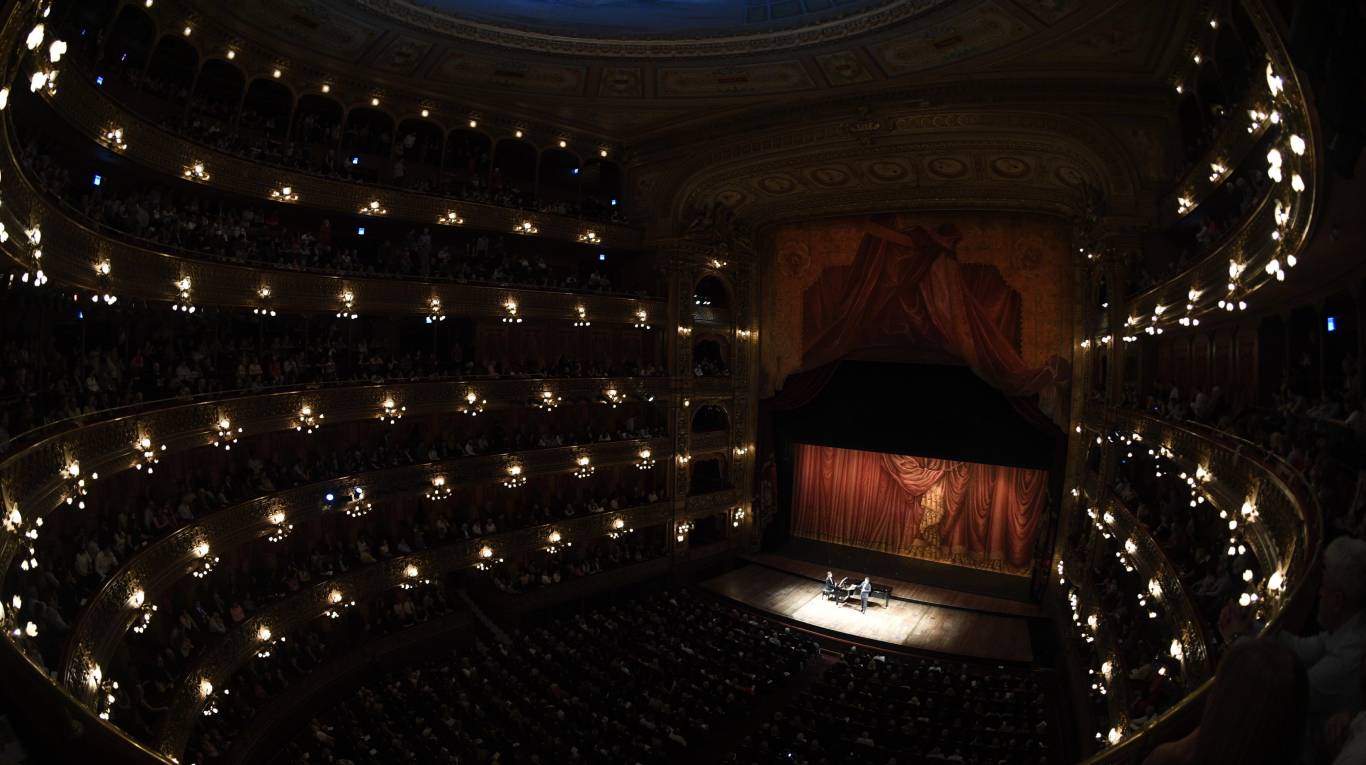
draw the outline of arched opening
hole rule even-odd
[[[602,220],[621,220],[621,202],[623,191],[623,174],[619,166],[614,162],[601,159],[594,159],[585,163],[582,174],[581,189],[581,203],[584,216]]]
[[[722,431],[727,431],[729,427],[728,415],[722,407],[714,405],[704,405],[697,408],[692,420],[691,431],[695,433],[706,433]]]
[[[716,376],[723,376],[731,374],[726,360],[727,356],[720,341],[712,338],[700,339],[694,346],[693,353],[694,374],[699,377]]]
[[[429,120],[407,119],[399,124],[394,152],[398,155],[394,160],[395,169],[392,174],[396,182],[404,181],[404,185],[422,190],[430,190],[437,187],[443,142],[442,131]]]
[[[244,73],[237,67],[224,61],[214,59],[205,62],[196,81],[190,104],[190,111],[194,118],[189,125],[191,134],[198,136],[211,130],[224,132],[231,123],[235,112],[242,97],[246,82]]]
[[[468,196],[475,192],[482,192],[486,187],[489,175],[492,145],[491,139],[485,134],[463,128],[450,131],[447,138],[444,160],[444,168],[449,180],[449,188],[451,192],[461,196]]]
[[[74,51],[78,51],[88,61],[93,59],[92,54],[99,50],[99,32],[107,28],[119,9],[119,0],[86,0],[85,2],[68,4],[64,2],[51,10],[55,25],[63,29],[74,29],[79,31],[74,40],[67,40]]]
[[[696,495],[709,493],[722,490],[727,487],[725,462],[719,458],[700,458],[692,461],[690,465],[689,480],[689,495]]]
[[[142,10],[126,4],[120,12],[110,32],[101,65],[111,70],[140,71],[146,63],[154,42],[155,28],[150,18]]]
[[[186,101],[198,67],[198,52],[180,36],[166,36],[159,41],[153,50],[147,66],[147,77],[151,82],[144,86],[166,99],[180,104]]]
[[[693,291],[694,305],[700,307],[709,307],[715,309],[729,308],[729,301],[728,292],[723,282],[715,276],[709,275],[700,279]]]
[[[346,116],[342,137],[342,156],[347,170],[369,180],[377,180],[384,165],[388,159],[393,139],[394,121],[388,114],[372,108],[356,108]],[[384,176],[388,177],[390,168],[384,168]]]
[[[247,89],[239,122],[239,127],[244,135],[272,140],[282,140],[286,135],[293,106],[293,96],[289,88],[278,82],[268,79],[257,79],[252,82]]]
[[[498,203],[527,207],[531,206],[538,159],[536,149],[530,144],[519,140],[506,139],[498,141],[495,148],[492,171],[489,185],[491,194]]]
[[[578,157],[570,152],[559,149],[547,149],[540,154],[536,193],[537,199],[544,210],[548,205],[557,212],[571,214],[577,211],[582,170]]]
[[[296,105],[291,135],[293,141],[303,144],[306,152],[311,155],[309,165],[316,166],[334,167],[333,154],[339,143],[344,110],[340,103],[331,98],[315,94],[307,94],[300,97]]]

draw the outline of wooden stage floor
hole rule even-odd
[[[770,613],[828,631],[843,633],[853,637],[944,654],[991,660],[1028,663],[1033,659],[1028,620],[1020,616],[991,613],[957,607],[892,599],[886,608],[881,599],[870,599],[867,613],[861,613],[856,601],[841,607],[821,598],[821,584],[803,576],[757,564],[751,564],[705,582],[701,585],[722,596]]]

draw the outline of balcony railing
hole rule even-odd
[[[1255,557],[1263,578],[1244,583],[1245,591],[1255,593],[1264,631],[1278,629],[1288,614],[1299,613],[1312,593],[1304,587],[1317,561],[1321,540],[1321,514],[1312,497],[1299,489],[1287,466],[1279,464],[1259,449],[1214,431],[1156,419],[1129,411],[1089,405],[1084,409],[1088,427],[1106,427],[1128,434],[1139,434],[1142,444],[1163,446],[1181,468],[1193,474],[1198,466],[1213,475],[1200,489],[1213,509],[1240,521],[1233,531]],[[1087,765],[1140,763],[1154,745],[1184,735],[1198,718],[1212,679],[1193,688],[1179,703],[1149,722],[1143,730],[1123,736],[1117,743],[1086,760]],[[1205,654],[1194,629],[1187,630],[1184,625],[1196,625],[1194,613],[1186,615],[1181,634],[1176,635],[1187,657]],[[1115,517],[1115,525],[1126,530],[1134,527],[1117,502],[1106,505]],[[1144,550],[1151,538],[1134,530],[1141,554],[1156,561],[1161,549]],[[1163,580],[1163,592],[1183,592],[1178,581]],[[1205,667],[1202,673],[1208,678],[1213,667]],[[1107,440],[1108,448],[1124,448]]]
[[[224,687],[227,678],[255,658],[260,646],[258,631],[265,626],[272,635],[289,635],[334,607],[328,594],[338,590],[349,600],[367,599],[409,580],[409,567],[415,567],[419,577],[432,578],[477,564],[481,560],[480,549],[488,544],[502,557],[543,548],[551,525],[547,524],[454,544],[369,565],[296,594],[283,601],[265,609],[227,633],[224,640],[205,653],[178,683],[154,748],[168,758],[179,758],[207,699],[201,694],[201,683],[207,681],[214,687]],[[586,539],[604,536],[612,531],[612,520],[620,515],[634,528],[645,528],[670,521],[671,504],[659,503],[614,514],[606,513],[553,524],[567,539]]]
[[[438,195],[340,180],[255,162],[187,139],[166,130],[115,103],[95,85],[89,74],[72,64],[62,78],[57,94],[49,98],[54,108],[69,124],[97,141],[114,125],[121,126],[126,147],[119,153],[141,165],[172,178],[181,177],[184,168],[200,161],[208,168],[213,188],[269,201],[273,189],[287,185],[310,207],[349,215],[378,197],[393,219],[429,224],[456,208],[468,228],[508,233],[525,219],[533,220],[539,236],[574,242],[587,227],[597,234],[604,248],[637,248],[641,242],[641,231],[627,226],[583,221],[564,215],[526,211]]]
[[[355,486],[364,486],[366,501],[381,501],[422,494],[431,489],[433,477],[445,476],[447,486],[494,482],[506,476],[506,467],[514,458],[526,477],[571,472],[576,467],[575,456],[589,452],[595,465],[606,467],[633,464],[641,448],[667,449],[668,439],[641,439],[580,446],[530,450],[517,453],[461,457],[438,462],[379,470],[311,484],[259,497],[204,516],[133,555],[100,589],[81,614],[72,635],[62,676],[73,694],[88,704],[94,704],[94,689],[85,682],[90,666],[107,667],[128,630],[140,619],[140,610],[129,605],[133,592],[143,592],[142,602],[155,603],[201,559],[194,547],[204,541],[215,556],[265,536],[275,528],[269,515],[282,511],[293,525],[312,522],[328,513],[341,511],[325,506],[320,499],[327,491],[343,497]]]

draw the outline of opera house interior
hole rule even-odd
[[[1330,0],[6,0],[0,17],[0,764],[261,765],[740,765],[1366,765],[1366,188],[1366,1]]]

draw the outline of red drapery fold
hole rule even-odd
[[[1034,540],[1047,495],[1047,475],[1044,471],[799,444],[796,450],[792,531],[797,536],[903,555],[1021,573],[1029,570]]]
[[[1054,355],[1042,367],[1029,367],[1019,353],[1019,295],[994,273],[983,273],[980,266],[964,266],[955,257],[957,234],[953,230],[933,235],[918,226],[902,232],[871,222],[853,264],[829,269],[803,296],[803,370],[810,370],[857,353],[921,359],[935,356],[964,363],[985,381],[1012,397],[1039,395],[1039,408],[1056,422],[1066,422],[1068,363]]]

